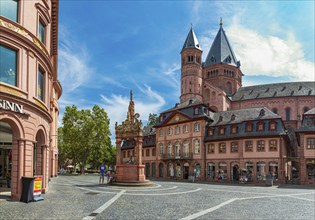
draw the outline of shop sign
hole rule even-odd
[[[36,176],[34,180],[34,189],[33,194],[34,196],[38,196],[41,195],[42,187],[42,177],[40,176]]]
[[[0,99],[0,109],[10,110],[8,111],[10,111],[19,113],[24,114],[23,105],[22,105],[12,102],[2,99]]]

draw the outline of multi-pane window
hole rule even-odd
[[[156,149],[154,147],[152,150],[152,156],[156,156]]]
[[[224,135],[225,133],[225,129],[226,128],[223,127],[219,128],[219,133],[220,135]]]
[[[175,134],[179,134],[180,132],[180,127],[178,126],[176,127],[175,128]]]
[[[159,154],[162,155],[163,155],[163,150],[164,152],[163,148],[163,144],[161,142],[159,145]]]
[[[167,152],[170,156],[172,153],[172,144],[170,143],[168,143],[168,152]]]
[[[214,153],[214,144],[208,144],[208,151],[209,155],[210,153]]]
[[[247,123],[246,126],[246,130],[247,132],[251,132],[253,128],[253,127],[252,123]]]
[[[188,125],[184,125],[183,128],[183,132],[186,133],[188,132]]]
[[[163,136],[164,134],[163,133],[163,129],[160,129],[159,132],[159,136]]]
[[[261,122],[257,124],[257,131],[263,131],[264,130],[264,126],[263,122]]]
[[[0,16],[1,16],[5,17],[13,21],[17,22],[18,20],[18,1],[16,0],[1,0],[0,3]]]
[[[168,128],[167,132],[168,130],[168,135],[172,135],[172,131],[173,133],[172,128]]]
[[[226,153],[226,144],[224,143],[220,143],[219,146],[219,153]]]
[[[44,45],[45,43],[45,24],[44,26],[43,22],[39,21],[38,28],[38,38]]]
[[[184,156],[186,156],[186,158],[189,154],[189,144],[187,140],[185,140],[183,146]]]
[[[270,122],[270,128],[268,129],[272,130],[276,130],[276,122]]]
[[[2,45],[0,45],[0,82],[2,82],[15,86],[17,86],[17,51],[14,50]]]
[[[315,149],[315,138],[307,138],[307,149]]]
[[[37,96],[40,100],[44,101],[44,73],[40,68],[38,71],[38,85]]]
[[[200,152],[200,141],[197,139],[195,139],[194,142],[194,152],[195,154],[199,154]]]
[[[150,149],[146,149],[146,156],[149,157],[150,155]]]
[[[194,114],[197,115],[199,115],[199,108],[195,108],[194,110]]]
[[[248,152],[253,152],[253,142],[251,141],[245,141],[245,151]]]
[[[260,140],[258,141],[257,142],[257,152],[260,152],[265,151],[265,141],[264,140]]]
[[[237,132],[237,126],[232,126],[231,129],[231,134],[236,134]]]
[[[238,142],[232,142],[231,145],[231,152],[233,153],[238,152]]]
[[[269,143],[269,151],[277,151],[277,140],[270,140]]]
[[[199,132],[200,130],[200,124],[199,123],[195,123],[194,126],[194,130],[195,132]]]
[[[208,136],[213,136],[213,130],[214,129],[210,128],[208,130]]]

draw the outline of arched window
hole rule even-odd
[[[292,118],[290,117],[291,115],[291,109],[290,108],[286,108],[285,111],[286,116],[286,120],[288,121]]]
[[[172,145],[169,141],[168,146],[168,152],[167,152],[170,157],[172,154]]]
[[[184,155],[182,155],[186,157],[189,156],[189,142],[186,140],[185,139],[183,146]]]
[[[172,135],[172,128],[168,128],[168,135]]]
[[[208,178],[214,180],[215,178],[215,163],[210,163],[212,162],[208,163],[207,170],[207,174]]]
[[[309,112],[309,108],[308,107],[304,107],[303,109],[303,113],[307,112],[308,110]]]
[[[180,157],[180,145],[178,141],[175,143],[175,157]]]
[[[257,167],[256,178],[259,181],[265,180],[266,178],[266,166],[265,162],[257,162],[256,169]]]
[[[271,177],[273,180],[277,180],[278,178],[278,162],[274,161],[270,161],[272,162],[269,162],[269,175],[271,175]]]
[[[194,142],[194,152],[195,154],[199,154],[200,152],[200,141],[197,139],[195,139]]]
[[[220,162],[218,165],[218,179],[221,180],[227,180],[227,164],[224,162]]]
[[[199,178],[200,176],[200,172],[201,174],[200,169],[200,164],[198,163],[196,164],[194,169],[196,178]]]

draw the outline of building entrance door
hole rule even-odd
[[[11,180],[12,160],[12,130],[9,124],[8,124],[4,122],[0,122],[0,187],[9,188],[11,187]]]
[[[234,165],[232,169],[232,181],[239,181],[239,166],[238,165]]]

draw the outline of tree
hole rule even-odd
[[[79,165],[82,174],[84,172],[84,168],[88,162],[92,164],[93,167],[97,167],[103,161],[111,159],[111,145],[110,140],[109,119],[105,110],[96,105],[90,110],[78,110],[76,106],[68,107],[67,105],[63,119],[62,138],[63,143],[60,143],[63,151],[68,159],[72,160],[74,166]]]
[[[150,113],[148,118],[148,122],[146,126],[153,126],[158,123],[159,119],[159,118],[156,113],[155,115],[154,113],[152,114]]]

